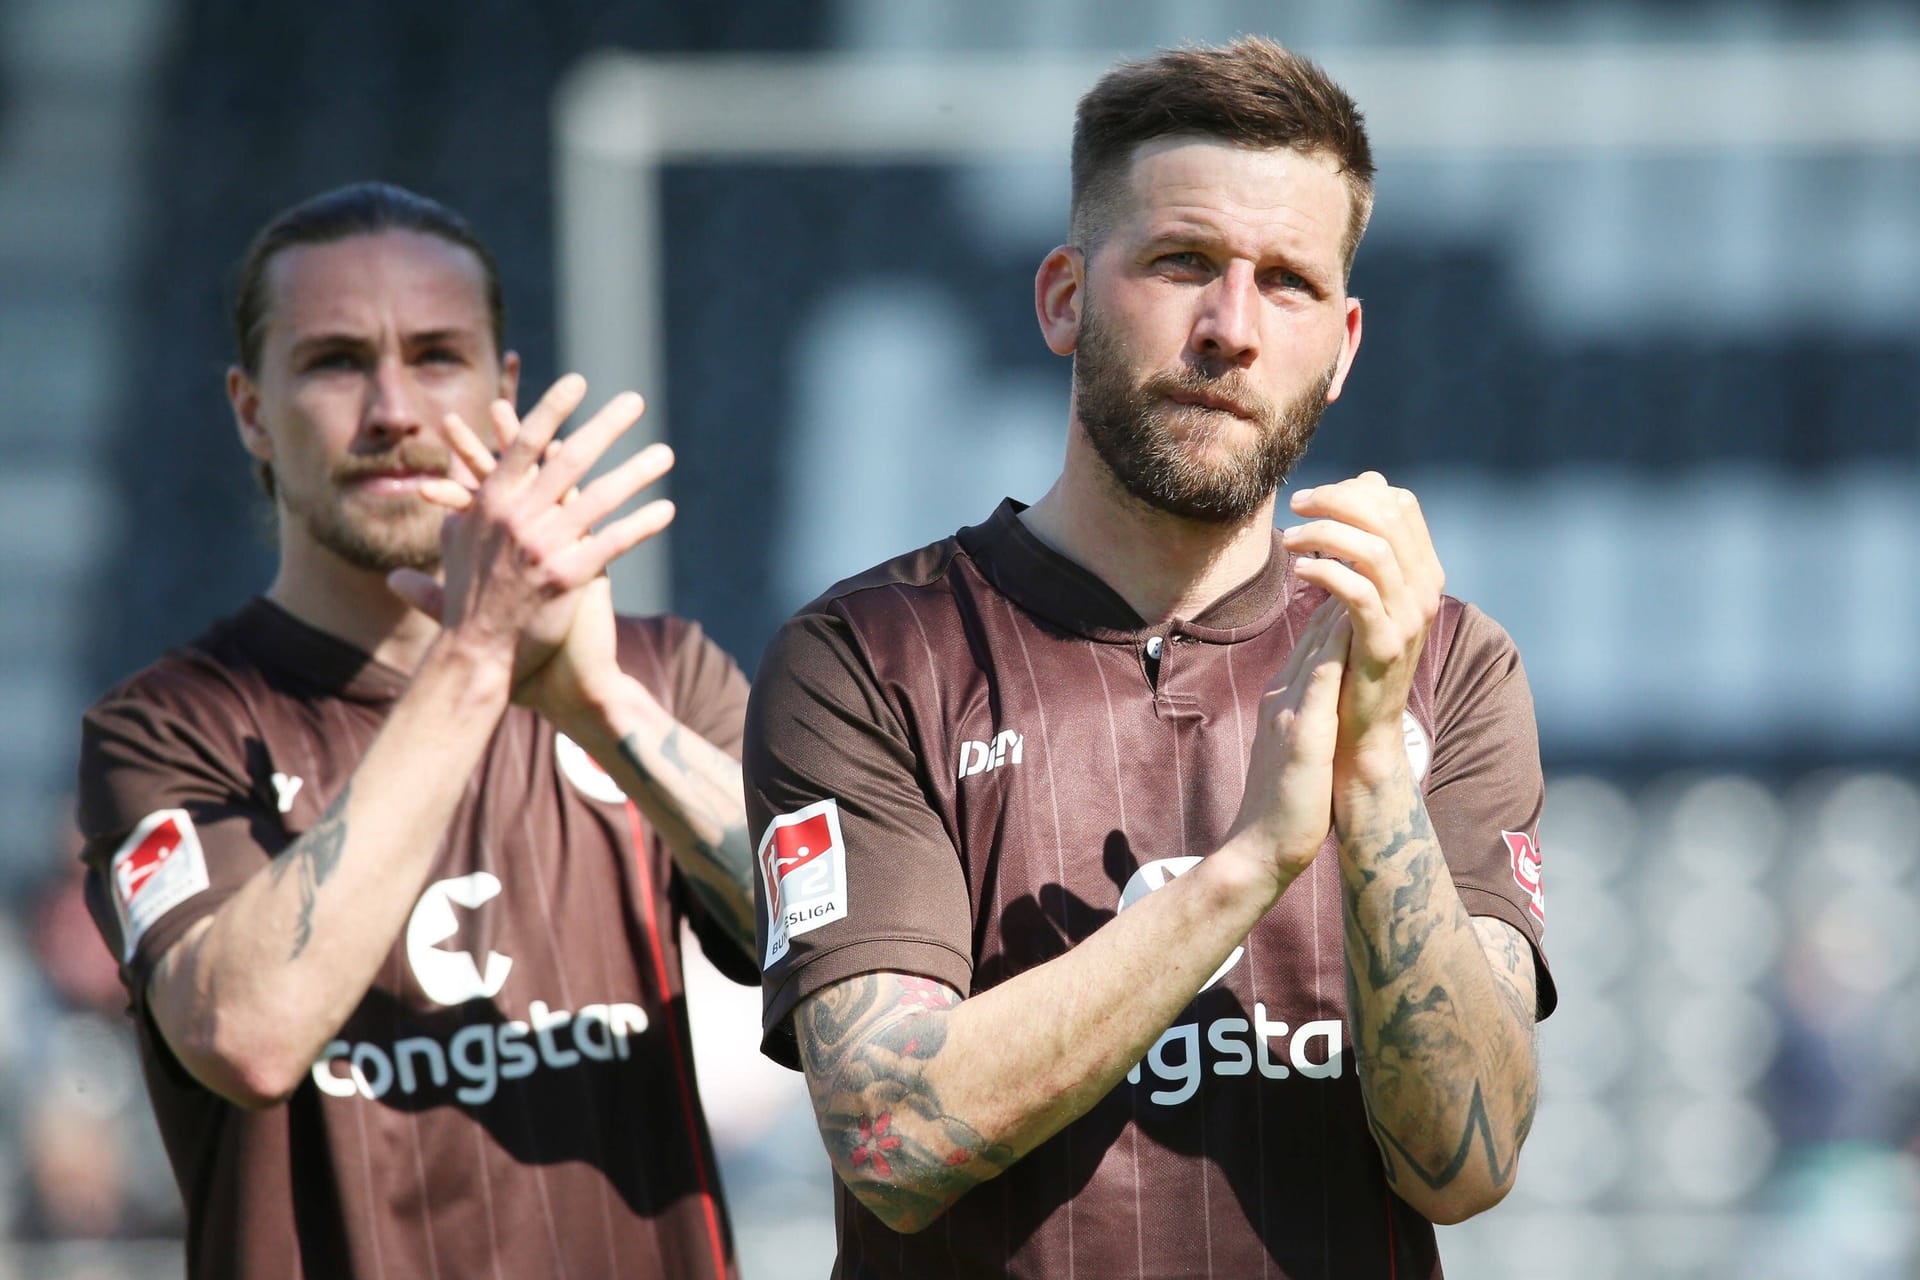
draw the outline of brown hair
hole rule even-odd
[[[269,302],[268,271],[274,258],[286,249],[332,242],[399,229],[434,236],[473,253],[482,267],[491,330],[497,354],[504,351],[505,305],[498,269],[492,254],[465,218],[440,203],[396,185],[362,181],[315,196],[279,213],[253,239],[240,266],[232,314],[238,362],[249,377],[257,377]],[[276,492],[270,465],[257,463],[255,477],[270,498]]]
[[[1349,270],[1372,208],[1374,166],[1362,116],[1351,98],[1315,63],[1264,37],[1244,36],[1227,45],[1166,50],[1150,58],[1119,65],[1105,75],[1078,103],[1072,146],[1070,235],[1077,246],[1088,251],[1108,232],[1112,208],[1122,195],[1136,149],[1144,142],[1169,135],[1192,134],[1248,147],[1288,148],[1330,156],[1346,180],[1351,194],[1351,216],[1342,249],[1343,267]]]

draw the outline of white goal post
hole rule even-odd
[[[638,388],[651,406],[630,447],[669,436],[659,172],[664,164],[752,160],[887,164],[1065,157],[1074,103],[1115,58],[1000,55],[934,58],[822,55],[657,58],[603,52],[586,59],[562,84],[555,102],[558,337],[562,365],[586,374],[596,403],[618,388]],[[1873,43],[1505,46],[1335,49],[1320,60],[1364,107],[1376,150],[1421,152],[1618,148],[1641,152],[1768,148],[1831,152],[1920,149],[1920,42]],[[615,593],[623,610],[658,612],[670,606],[665,537],[647,544],[615,566]]]

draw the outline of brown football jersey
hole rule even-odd
[[[111,691],[86,714],[78,791],[91,908],[130,988],[151,1099],[188,1211],[188,1273],[195,1277],[445,1277],[731,1277],[732,1247],[694,1084],[680,965],[680,921],[690,918],[708,954],[737,980],[752,981],[756,967],[701,909],[634,806],[584,752],[522,707],[505,713],[450,825],[425,888],[372,988],[285,1104],[249,1112],[206,1090],[182,1068],[142,1007],[145,984],[165,949],[311,826],[345,785],[406,683],[406,676],[261,600]],[[658,618],[620,621],[619,661],[693,731],[737,755],[746,690],[740,671],[691,622]]]
[[[1240,805],[1259,697],[1323,594],[1296,580],[1277,538],[1266,569],[1195,618],[1147,626],[1105,582],[1040,543],[1007,502],[986,523],[840,584],[798,613],[774,639],[756,682],[747,725],[748,810],[758,843],[766,1052],[795,1066],[790,1013],[802,997],[862,971],[906,971],[976,994],[1065,952],[1119,912],[1189,869],[1222,841]],[[1346,1012],[1340,874],[1329,845],[1117,1087],[1088,1113],[913,1236],[893,1233],[842,1188],[837,1191],[841,1277],[1286,1277],[1290,1280],[1439,1276],[1433,1227],[1390,1192],[1365,1117]],[[1503,630],[1475,609],[1449,597],[1430,632],[1404,724],[1413,769],[1466,909],[1510,922],[1535,944],[1542,1017],[1555,995],[1538,946],[1544,911],[1535,841],[1543,791],[1531,701],[1517,655]]]

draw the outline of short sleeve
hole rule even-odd
[[[1471,605],[1466,605],[1445,657],[1435,694],[1436,741],[1426,788],[1426,805],[1463,903],[1470,914],[1496,917],[1520,930],[1531,943],[1536,963],[1538,1017],[1545,1018],[1558,1000],[1541,941],[1546,912],[1537,835],[1545,797],[1533,703],[1519,654],[1503,627]]]
[[[958,853],[919,775],[918,754],[840,616],[815,611],[794,618],[777,634],[762,662],[749,704],[745,766],[748,815],[756,850],[757,933],[763,969],[763,1051],[786,1066],[798,1066],[788,1015],[803,997],[857,974],[884,970],[914,973],[969,991],[972,973],[972,919],[967,882]]]
[[[191,925],[215,911],[286,843],[284,828],[252,789],[238,726],[220,727],[178,705],[121,694],[97,705],[84,718],[78,777],[77,815],[88,873],[87,896],[97,924],[137,1003],[155,962]]]
[[[705,740],[740,760],[749,683],[734,660],[695,621],[673,618],[672,650],[669,659],[672,684],[672,705],[679,720]]]

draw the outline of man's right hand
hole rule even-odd
[[[1310,865],[1331,830],[1332,768],[1337,737],[1339,696],[1352,627],[1345,608],[1330,597],[1314,611],[1283,668],[1262,695],[1241,808],[1221,853],[1233,851],[1272,871],[1280,892]]]
[[[616,558],[665,527],[673,519],[673,504],[659,499],[595,532],[593,526],[664,475],[673,463],[671,451],[658,443],[641,450],[582,489],[576,487],[605,451],[639,419],[643,405],[633,392],[618,395],[563,442],[553,443],[560,424],[581,404],[587,384],[576,374],[558,380],[523,421],[503,399],[492,406],[494,434],[504,447],[497,464],[472,429],[455,415],[445,424],[449,441],[479,482],[473,489],[452,478],[425,486],[423,495],[453,509],[443,530],[444,583],[412,570],[399,570],[389,579],[394,591],[439,620],[452,642],[511,657],[515,689],[546,664],[572,630],[585,588]]]

